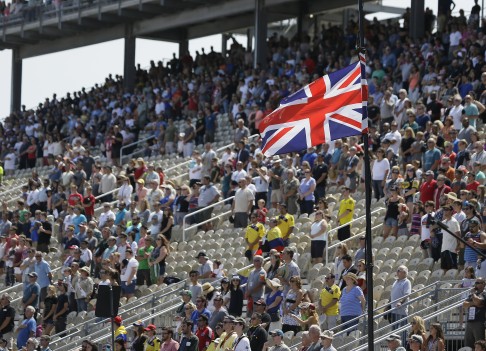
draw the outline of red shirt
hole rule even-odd
[[[198,348],[199,351],[202,351],[207,348],[212,341],[213,337],[213,331],[208,327],[207,327],[203,329],[198,328],[196,332],[196,335],[199,339]]]
[[[134,176],[135,180],[137,180],[144,174],[147,169],[146,167],[139,167],[137,168],[136,168],[134,172]]]
[[[466,185],[466,190],[470,191],[472,190],[477,191],[477,189],[480,184],[478,181],[473,181],[475,182],[469,183]]]
[[[450,191],[451,193],[451,189],[449,186],[445,185],[444,184],[441,188],[437,187],[434,192],[434,197],[435,207],[437,210],[440,206],[440,198],[441,196],[449,193]]]
[[[68,199],[68,203],[70,206],[74,206],[78,204],[82,204],[83,202],[83,197],[81,194],[77,193],[74,193],[70,194]]]
[[[420,200],[424,203],[427,201],[433,201],[434,199],[434,192],[437,184],[436,180],[432,180],[431,182],[424,182],[420,188]]]
[[[91,216],[95,215],[94,214],[94,208],[96,200],[93,194],[90,195],[85,197],[84,202],[86,204],[88,203],[88,199],[89,201],[90,206],[86,207],[84,207],[85,214]]]
[[[267,223],[266,222],[266,217],[268,210],[265,208],[261,208],[263,209],[257,209],[257,221],[263,224]]]

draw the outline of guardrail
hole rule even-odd
[[[155,138],[155,135],[153,135],[143,139],[135,141],[135,142],[125,145],[122,146],[120,150],[120,165],[124,164],[123,163],[123,150],[128,148],[139,144]],[[132,154],[125,155],[127,157],[134,154],[133,152]]]
[[[341,228],[343,228],[359,220],[365,219],[366,221],[366,215],[364,215],[354,219],[350,222],[343,225],[341,225],[328,231],[328,237],[332,232],[336,232]],[[326,264],[328,263],[328,259],[329,249],[335,248],[335,247],[339,245],[340,244],[336,244],[329,246],[329,241],[331,240],[327,240],[326,243],[326,248],[325,252],[326,256],[325,258],[326,260]],[[341,243],[345,243],[354,239],[356,239],[356,236],[351,236],[351,237],[340,242]],[[383,211],[383,208],[379,208],[371,212],[371,214],[372,214]]]
[[[197,227],[202,224],[207,223],[213,220],[218,217],[211,218],[202,222],[200,222],[188,228],[186,228],[186,220],[187,218],[195,215],[196,214],[206,211],[207,209],[215,207],[219,205],[223,204],[228,201],[234,199],[234,195],[223,200],[221,200],[215,203],[205,207],[189,213],[185,216],[184,215],[182,226],[182,240],[186,242],[185,237],[186,230],[193,229],[191,228]]]
[[[150,301],[151,306],[145,307],[142,305],[135,306],[128,311],[121,313],[126,329],[129,330],[133,328],[132,323],[138,320],[141,320],[145,322],[149,321],[153,323],[155,318],[159,316],[165,315],[165,321],[162,325],[168,325],[172,326],[173,315],[168,313],[175,311],[181,303],[181,301],[179,297],[171,299],[167,301],[159,301],[153,296]],[[80,342],[79,334],[71,334],[68,336],[51,342],[52,348],[59,351],[67,351],[74,350]],[[98,343],[111,338],[111,334],[107,333],[107,328],[101,328],[106,318],[97,324],[98,328],[93,333],[89,333],[90,338],[93,342]],[[254,266],[252,264],[244,267],[236,271],[236,273],[240,273]],[[67,340],[67,338],[73,339],[76,338],[78,339],[70,341],[64,345],[59,345],[60,342]],[[214,279],[211,283],[215,288],[221,279]],[[178,293],[183,288],[178,288],[172,290],[167,296],[174,293]],[[185,279],[176,284],[184,284],[189,280]],[[166,287],[169,288],[174,285],[170,285]],[[136,299],[135,304],[140,301]],[[135,311],[138,309],[142,309],[139,311]],[[93,320],[85,322],[89,323]]]

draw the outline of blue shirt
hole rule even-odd
[[[30,336],[30,333],[33,332],[35,337],[36,327],[37,327],[36,322],[33,317],[29,319],[26,319],[21,322],[22,325],[26,325],[28,327],[19,330],[17,340],[17,348],[20,349],[25,346],[26,346],[28,340]]]
[[[80,216],[75,216],[73,219],[73,223],[75,227],[74,230],[74,232],[75,234],[79,233],[79,224],[83,223],[81,222],[86,222],[87,224],[87,218],[82,214],[78,215]]]
[[[312,185],[316,186],[316,182],[315,179],[311,177],[308,181],[307,178],[304,178],[301,182],[299,188],[301,194],[303,194],[309,191]],[[315,201],[314,191],[313,193],[312,191],[311,193],[306,196],[305,196],[304,200],[311,201]]]
[[[348,292],[346,288],[343,289],[340,301],[340,316],[358,316],[362,314],[362,308],[360,298],[363,294],[362,290],[357,286],[355,286]]]
[[[124,219],[127,212],[127,210],[125,209],[122,210],[117,212],[116,216],[115,214],[115,219],[114,223],[115,225],[119,225]]]
[[[424,171],[430,170],[434,163],[438,160],[440,160],[441,152],[436,148],[432,149],[434,150],[427,150],[424,155]],[[437,171],[436,169],[435,172]]]
[[[266,302],[267,306],[269,306],[274,303],[277,298],[281,296],[283,300],[283,292],[279,290],[272,296],[269,293],[266,298]],[[282,300],[281,300],[280,304],[272,308],[267,311],[269,313],[275,313],[279,310]]]
[[[215,129],[216,118],[214,114],[213,113],[208,116],[205,117],[205,126],[206,130],[214,131]]]
[[[315,159],[317,158],[317,153],[313,152],[314,153],[306,153],[302,158],[302,162],[306,161],[309,162],[311,168],[313,168]]]
[[[38,274],[38,278],[37,282],[39,285],[41,289],[50,285],[50,282],[49,273],[51,273],[51,269],[49,264],[44,260],[40,261],[42,262],[36,262],[34,266],[34,271]]]
[[[197,329],[198,319],[200,315],[206,315],[208,318],[208,320],[211,316],[211,312],[206,308],[204,308],[201,312],[197,310],[193,311],[191,315],[191,320],[193,321],[194,325],[194,331],[198,330]]]
[[[38,308],[39,303],[40,291],[40,287],[38,283],[37,282],[33,284],[31,284],[25,289],[25,293],[23,298],[22,299],[22,303],[26,303],[35,293],[36,297],[30,305],[35,308]]]

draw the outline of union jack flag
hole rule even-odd
[[[325,75],[282,100],[279,107],[267,116],[258,127],[262,138],[262,153],[268,157],[275,155],[299,151],[333,140],[345,137],[367,133],[367,110],[368,90],[365,72],[365,55],[360,52],[358,61],[338,71]]]

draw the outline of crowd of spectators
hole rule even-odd
[[[226,57],[212,50],[172,59],[167,65],[153,62],[148,70],[137,69],[137,85],[134,94],[124,92],[122,77],[108,77],[104,84],[43,102],[36,109],[16,111],[0,127],[1,151],[6,176],[19,169],[49,166],[48,175],[42,180],[34,169],[14,208],[2,204],[0,226],[0,253],[6,285],[23,284],[22,321],[15,327],[16,312],[7,293],[1,297],[0,333],[6,341],[16,333],[18,349],[37,343],[36,335],[47,348],[50,333],[65,331],[68,312],[89,310],[99,285],[121,285],[123,297],[132,297],[137,285],[161,284],[173,268],[166,265],[174,225],[181,225],[188,213],[205,208],[188,222],[200,223],[212,217],[212,204],[230,197],[233,227],[245,229],[246,246],[241,252],[254,266],[244,287],[238,275],[226,277],[224,262],[212,261],[203,250],[196,256],[201,268],[189,272],[189,284],[176,315],[177,329],[164,326],[160,335],[155,325],[133,324],[134,336],[128,344],[132,350],[246,350],[287,349],[282,342],[286,332],[302,332],[302,350],[333,350],[333,330],[339,324],[351,334],[366,306],[365,241],[362,237],[353,257],[347,253],[346,242],[339,246],[333,269],[318,297],[305,290],[292,241],[296,216],[311,217],[309,232],[312,263],[322,263],[331,226],[339,226],[337,240],[349,239],[356,202],[353,196],[364,189],[363,148],[356,136],[334,141],[297,153],[266,158],[261,154],[261,141],[249,142],[250,135],[256,133],[260,122],[283,98],[319,76],[346,66],[355,56],[357,24],[351,21],[346,28],[324,26],[314,38],[288,39],[274,35],[268,39],[269,69],[252,69],[253,55],[234,40]],[[433,258],[444,271],[463,268],[469,273],[462,287],[476,286],[466,300],[466,345],[483,347],[485,311],[484,282],[486,267],[472,248],[461,246],[454,236],[434,225],[431,216],[479,250],[486,250],[485,152],[484,133],[486,70],[484,33],[477,20],[448,16],[445,25],[440,11],[437,18],[438,32],[431,34],[432,23],[426,23],[426,37],[413,42],[408,36],[409,17],[405,16],[403,27],[392,21],[382,23],[375,20],[366,24],[370,131],[374,197],[386,205],[382,236],[420,235],[424,258]],[[399,350],[401,344],[417,351],[436,344],[443,351],[444,335],[440,324],[431,324],[427,333],[423,319],[413,316],[411,333],[393,334],[387,340],[390,350]],[[396,328],[408,323],[407,299],[412,287],[406,265],[402,265],[391,291],[392,308],[389,319]],[[146,161],[149,155],[190,156],[189,181],[181,184],[166,178],[163,170]],[[63,279],[55,280],[44,256],[51,250],[52,218],[59,225],[63,256]],[[219,157],[212,148],[219,114],[224,114],[234,128],[235,149],[229,148]],[[120,148],[134,140],[143,132],[155,135],[155,142],[148,146],[143,157],[120,164]],[[128,334],[117,316],[117,349],[124,349]],[[337,217],[333,218],[326,194],[338,201]],[[96,145],[107,161],[101,165],[91,153]],[[102,195],[102,212],[96,217],[94,209],[97,195]],[[206,280],[222,277],[221,287],[216,289]],[[97,347],[86,340],[83,348],[93,350]],[[270,268],[264,269],[264,256],[270,257]],[[211,222],[201,225],[202,230],[212,230]],[[204,152],[195,151],[195,146],[204,144]],[[178,131],[175,120],[185,121]],[[342,194],[328,193],[331,186]],[[270,346],[268,334],[276,346]]]

